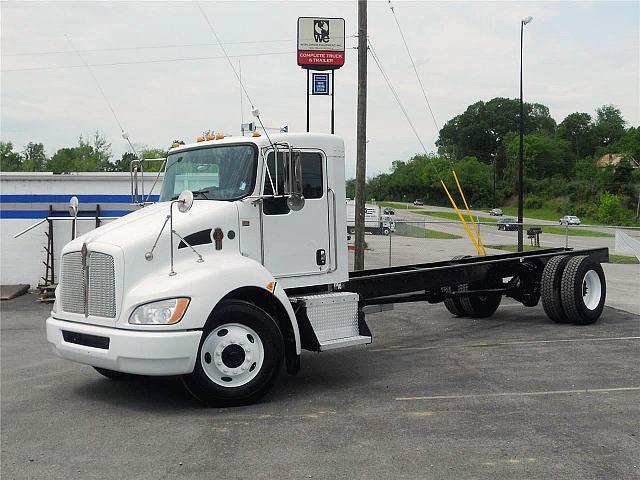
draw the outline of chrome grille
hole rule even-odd
[[[61,297],[61,307],[63,311],[74,313],[94,315],[102,317],[115,318],[116,314],[115,281],[115,272],[113,256],[98,252],[89,252],[87,257],[88,273],[88,286],[82,264],[82,252],[71,252],[62,256]]]
[[[89,281],[88,302],[89,314],[104,317],[115,318],[116,314],[114,262],[112,255],[92,251],[89,255]]]
[[[62,260],[62,266],[61,287],[62,291],[61,300],[61,306],[62,310],[67,312],[85,314],[85,286],[81,252],[73,252],[63,255]]]

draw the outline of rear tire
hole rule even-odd
[[[606,282],[604,273],[600,263],[587,256],[575,256],[568,261],[562,276],[561,294],[562,306],[569,321],[581,325],[586,325],[596,322],[603,311],[606,295]]]
[[[128,381],[135,380],[143,376],[129,373],[122,372],[106,369],[99,367],[93,367],[98,373],[107,378],[111,380],[118,381]]]
[[[500,305],[502,296],[494,294],[488,294],[484,295],[477,295],[460,298],[460,305],[464,313],[464,315],[473,318],[486,318],[493,315]],[[471,289],[487,287],[485,282],[481,284],[472,284]]]
[[[543,270],[541,281],[541,297],[544,310],[549,319],[557,323],[569,323],[569,319],[562,306],[561,288],[563,273],[570,258],[569,256],[555,256],[548,261]]]
[[[208,320],[204,328],[193,373],[181,377],[189,393],[208,406],[221,407],[245,405],[254,403],[269,391],[281,370],[284,354],[284,343],[282,335],[274,319],[262,309],[248,302],[236,300],[227,300],[218,306]]]
[[[386,236],[390,235],[390,233],[391,233],[389,228],[385,227],[382,230],[382,234]]]
[[[444,301],[445,308],[451,313],[456,316],[460,317],[465,316],[465,314],[460,303],[460,298],[454,297],[447,297]],[[468,289],[467,284],[462,284],[450,287],[446,287],[449,293],[453,291],[464,291]],[[468,255],[457,255],[452,258],[452,260],[458,260],[471,257]]]

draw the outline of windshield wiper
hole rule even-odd
[[[193,193],[194,197],[200,195],[204,197],[204,198],[208,200],[209,199],[206,194],[207,193],[211,192],[210,191],[209,189],[202,189],[204,190],[200,190],[192,191],[192,195]],[[178,195],[174,195],[171,199],[172,201],[178,199],[179,197],[179,193]]]

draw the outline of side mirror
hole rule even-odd
[[[294,151],[290,149],[286,167],[285,184],[285,194],[287,197],[287,204],[290,209],[294,211],[299,211],[304,207],[305,201],[303,194],[302,165],[302,155],[300,151]]]
[[[70,200],[68,207],[68,209],[70,216],[75,218],[77,215],[78,211],[79,201],[77,197],[73,196]]]
[[[182,213],[186,213],[193,207],[194,197],[192,191],[188,190],[184,190],[179,196],[177,200],[178,206],[178,210]]]

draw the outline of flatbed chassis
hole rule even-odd
[[[497,294],[513,298],[528,306],[536,306],[540,298],[540,281],[544,267],[551,258],[558,256],[587,256],[600,263],[609,261],[609,253],[607,248],[577,250],[560,248],[511,253],[481,257],[471,257],[445,261],[365,270],[350,273],[349,281],[342,285],[342,290],[358,293],[360,300],[360,307],[407,302],[424,301],[435,303],[443,301],[447,298],[466,297],[477,295]],[[455,287],[462,284],[475,285],[481,283],[488,288],[474,288],[456,292]]]

